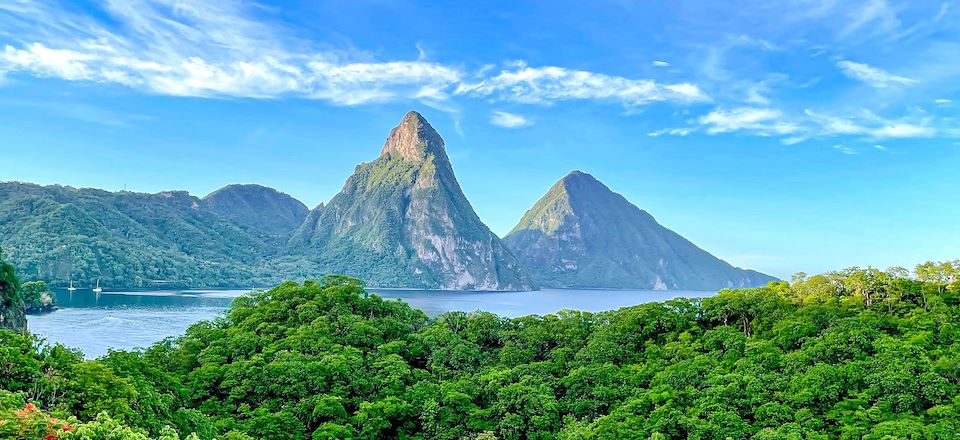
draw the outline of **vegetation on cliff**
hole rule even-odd
[[[57,306],[55,295],[50,290],[44,281],[32,281],[22,283],[20,289],[20,294],[24,303],[26,314],[36,314],[49,312],[55,310]]]
[[[18,278],[12,265],[4,261],[2,250],[0,250],[0,330],[6,329],[16,332],[22,332],[26,330],[25,306],[22,298],[19,293],[20,283]]]

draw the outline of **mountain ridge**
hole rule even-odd
[[[229,184],[200,198],[180,189],[150,193],[0,181],[0,244],[27,279],[43,279],[55,286],[92,284],[99,277],[110,287],[236,287],[273,284],[288,279],[307,279],[334,272],[366,279],[372,286],[475,290],[528,290],[538,285],[589,288],[712,288],[750,286],[774,279],[758,272],[736,268],[714,257],[660,224],[647,212],[635,206],[589,174],[575,169],[554,184],[502,240],[483,223],[459,186],[442,137],[422,115],[412,110],[390,131],[376,159],[357,165],[337,195],[311,209],[290,195],[259,184]],[[582,260],[569,257],[586,255],[591,241],[612,251],[601,259]],[[634,241],[600,236],[587,241],[576,236],[605,228]],[[649,249],[671,249],[677,247],[687,251],[651,259]],[[571,278],[567,271],[589,273],[586,279]],[[646,237],[647,247],[638,245],[635,237]],[[551,267],[556,276],[544,276],[545,265]],[[639,226],[657,233],[644,235]],[[604,214],[603,204],[616,208]]]

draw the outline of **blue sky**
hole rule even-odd
[[[228,183],[251,182],[273,186],[313,206],[335,195],[356,164],[375,158],[387,134],[408,109],[420,110],[442,134],[464,191],[483,220],[502,236],[552,183],[574,168],[587,171],[693,242],[732,263],[784,277],[796,271],[818,272],[854,265],[884,267],[960,257],[960,204],[956,203],[960,179],[960,5],[957,1],[819,0],[715,2],[698,1],[626,2],[411,2],[401,1],[257,2],[179,0],[49,1],[0,0],[0,150],[4,179],[152,192],[182,188],[201,196]]]

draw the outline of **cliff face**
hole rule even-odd
[[[556,183],[523,217],[515,228],[503,240],[538,283],[546,287],[670,289],[707,290],[764,285],[775,278],[754,271],[737,268],[715,257],[674,232],[662,226],[648,213],[640,209],[588,174],[575,170]]]
[[[291,247],[312,256],[324,272],[346,274],[367,280],[371,285],[466,290],[526,290],[534,287],[518,262],[478,217],[462,192],[445,151],[443,139],[418,112],[409,112],[390,133],[378,159],[359,165],[340,193],[327,204],[313,211],[291,241]]]

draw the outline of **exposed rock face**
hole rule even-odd
[[[574,170],[555,184],[522,218],[518,224],[504,239],[505,244],[514,252],[534,279],[545,287],[670,289],[707,290],[765,285],[776,278],[754,271],[736,268],[701,249],[678,234],[662,226],[648,213],[638,208],[588,174]]]
[[[233,184],[220,189],[203,198],[200,205],[205,209],[212,211],[237,224],[246,226],[268,234],[288,234],[296,229],[302,224],[308,213],[308,208],[301,202],[286,194],[271,188],[253,184]]]
[[[311,254],[322,271],[356,276],[375,286],[393,286],[463,290],[526,290],[534,287],[515,258],[505,249],[499,238],[482,223],[463,194],[444,149],[444,140],[419,113],[410,111],[390,133],[378,159],[359,165],[339,193],[329,203],[314,210],[290,241],[293,252]]]

